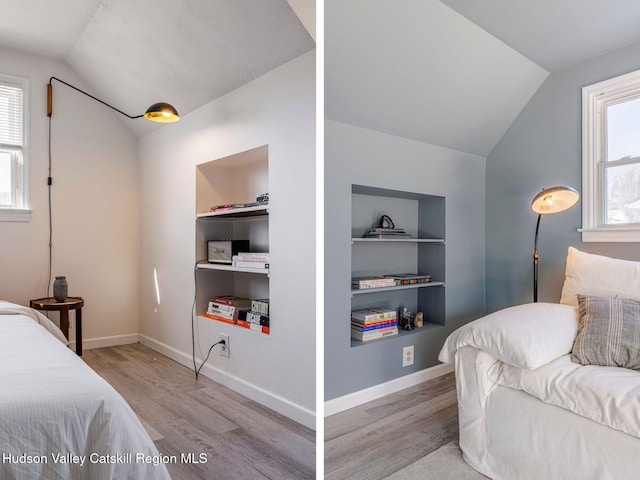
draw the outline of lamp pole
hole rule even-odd
[[[538,238],[540,222],[542,215],[538,213],[538,219],[537,219],[535,235],[534,250],[533,260],[534,270],[534,280],[533,301],[536,302],[538,301],[538,265],[540,260],[540,256],[538,252]]]

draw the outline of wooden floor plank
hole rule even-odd
[[[256,406],[255,402],[250,402],[240,405],[235,405],[225,401],[225,397],[216,389],[206,388],[197,393],[199,401],[205,401],[209,399],[211,408],[246,431],[250,431],[255,439],[271,445],[273,451],[282,457],[296,459],[305,468],[315,468],[315,441],[310,440],[308,435],[301,436],[291,429],[283,429],[275,419],[280,414],[270,411],[269,415],[265,415]]]
[[[325,423],[325,480],[345,480],[355,478],[362,480],[381,480],[402,469],[458,437],[457,403],[454,374],[449,374],[326,418]]]
[[[167,455],[196,454],[207,453],[207,463],[168,463],[167,467],[174,480],[188,480],[283,479],[310,480],[315,478],[315,432],[201,375],[196,382],[193,371],[140,344],[86,350],[83,359],[122,395],[150,431],[160,452]]]

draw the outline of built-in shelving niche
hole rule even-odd
[[[351,347],[359,347],[382,341],[390,341],[403,335],[413,335],[443,326],[445,322],[445,197],[352,184],[352,224],[351,241],[352,277],[370,276],[399,273],[418,273],[432,275],[433,282],[422,286],[402,287],[351,291],[351,310],[379,307],[394,309],[406,307],[413,313],[422,310],[424,317],[424,327],[409,331],[400,331],[399,335],[366,342],[351,340]],[[363,235],[372,227],[377,225],[382,215],[390,216],[396,227],[403,228],[412,235],[411,239],[390,240],[386,239],[363,239]]]
[[[269,251],[269,206],[263,206],[211,213],[211,207],[217,205],[254,202],[258,195],[269,192],[268,181],[268,145],[257,148],[198,165],[196,169],[196,261],[198,265],[196,271],[196,312],[200,317],[207,310],[208,302],[218,295],[233,295],[255,299],[269,298],[269,271],[255,271],[218,264],[207,264],[206,240],[249,239],[251,251]],[[204,322],[218,322],[205,318],[200,318]],[[224,329],[223,324],[216,326]]]

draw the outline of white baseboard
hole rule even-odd
[[[205,364],[200,373],[213,380],[301,424],[314,430],[316,429],[316,419],[315,412],[294,403],[271,392],[267,391],[240,378],[209,365]],[[191,354],[183,352],[147,336],[140,334],[139,342],[148,347],[193,370],[193,360]],[[200,364],[201,359],[195,359]]]
[[[140,335],[136,333],[137,334],[115,335],[117,336],[101,337],[82,340],[82,346],[83,350],[87,350],[106,347],[138,343]],[[70,341],[70,346],[75,352],[75,341]]]
[[[368,402],[416,385],[438,377],[454,371],[454,365],[440,364],[378,385],[377,385],[333,399],[324,402],[324,416],[326,417],[341,412]]]

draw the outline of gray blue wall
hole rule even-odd
[[[640,42],[594,59],[551,74],[532,98],[487,158],[486,168],[486,270],[487,308],[489,312],[508,306],[532,301],[533,276],[532,265],[536,216],[530,209],[531,199],[544,187],[565,184],[582,191],[581,163],[581,87],[640,69]],[[587,252],[633,260],[640,260],[640,249],[637,243],[583,243],[577,229],[581,227],[581,202],[571,210],[542,218],[540,230],[539,251],[542,258],[540,265],[539,301],[559,302],[563,280],[567,247],[572,246]]]
[[[437,364],[437,356],[446,336],[459,326],[483,314],[485,310],[485,210],[485,158],[331,121],[325,121],[325,340],[325,398],[329,400],[418,371]],[[446,197],[446,281],[446,326],[410,335],[394,337],[380,342],[351,347],[350,330],[351,226],[352,184],[441,196]],[[402,348],[413,344],[415,348],[415,365],[402,368]]]

